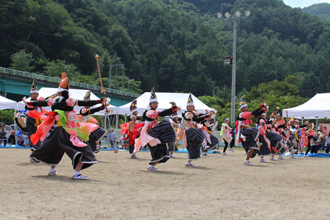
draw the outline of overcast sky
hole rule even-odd
[[[314,4],[321,3],[330,3],[330,0],[283,0],[284,3],[292,7],[300,7],[302,8],[307,7]]]

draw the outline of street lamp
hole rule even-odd
[[[246,19],[251,15],[250,11],[246,11],[244,16],[243,17],[240,11],[236,11],[233,16],[228,12],[225,13],[225,17],[220,13],[217,14],[217,17],[222,20],[224,20],[232,23],[233,25],[233,54],[231,63],[232,65],[232,84],[231,103],[231,122],[233,123],[235,120],[235,102],[236,82],[236,52],[237,32],[237,28],[242,21]]]

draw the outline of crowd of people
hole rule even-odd
[[[303,125],[299,125],[299,121],[294,119],[284,120],[277,109],[267,117],[268,107],[266,103],[262,103],[257,109],[250,111],[243,96],[240,103],[240,112],[235,123],[231,125],[228,117],[221,125],[219,140],[213,133],[218,126],[215,115],[216,111],[207,111],[203,114],[196,111],[191,94],[187,101],[186,110],[182,111],[174,102],[170,102],[167,110],[157,110],[159,101],[153,87],[148,108],[143,112],[142,116],[138,116],[137,105],[137,100],[133,101],[130,107],[131,114],[128,122],[121,125],[121,134],[118,139],[111,128],[108,137],[108,141],[111,148],[115,148],[119,139],[123,148],[128,149],[131,159],[138,159],[137,154],[143,148],[149,148],[151,158],[147,170],[151,172],[158,172],[156,165],[160,163],[166,163],[170,159],[175,157],[174,153],[179,145],[187,149],[188,155],[184,166],[188,168],[196,168],[195,161],[206,155],[211,150],[216,151],[220,149],[220,141],[224,146],[221,154],[226,156],[228,147],[231,152],[235,152],[232,148],[241,144],[246,152],[244,164],[249,166],[254,165],[249,161],[259,154],[261,163],[266,163],[265,156],[270,156],[270,161],[282,160],[283,153],[290,152],[290,158],[294,159],[296,154],[303,153],[303,149],[306,148],[305,157],[309,153],[317,153],[320,148],[329,154],[330,142],[330,134],[325,127],[321,126],[315,130],[314,125],[306,121]],[[109,99],[104,97],[99,100],[90,100],[90,92],[86,93],[84,100],[77,100],[70,96],[70,82],[65,72],[62,76],[57,93],[49,97],[39,97],[38,89],[33,80],[30,95],[32,100],[28,101],[23,98],[26,107],[25,111],[18,114],[15,119],[20,129],[28,138],[31,151],[30,162],[43,162],[50,165],[49,176],[54,176],[58,175],[56,168],[65,152],[72,161],[73,173],[72,180],[85,180],[89,178],[82,175],[80,171],[98,162],[94,154],[100,151],[100,141],[106,132],[91,115],[97,111],[106,110],[109,105]],[[5,141],[4,136],[4,123],[1,123],[0,142]],[[15,143],[15,131],[7,142]],[[74,111],[74,106],[82,106],[79,112]],[[50,106],[52,111],[45,111],[44,106]],[[255,123],[251,120],[256,117]],[[24,121],[23,126],[20,121]]]

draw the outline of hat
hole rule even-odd
[[[239,104],[240,105],[240,109],[238,110],[242,110],[241,109],[248,106],[246,103],[245,95],[244,94],[241,98],[241,100]]]
[[[62,78],[59,84],[58,92],[66,91],[69,90],[70,86],[69,78],[68,77],[66,73],[64,72],[62,72],[61,78]]]
[[[227,118],[223,121],[230,121],[229,118]]]
[[[173,113],[171,117],[173,118],[171,119],[178,118],[178,115],[176,111],[175,113]]]
[[[157,97],[154,90],[154,86],[151,91],[151,96],[150,97],[149,104],[153,102],[158,102]]]
[[[137,106],[137,100],[136,100],[132,101],[132,102],[130,106],[130,109],[131,113],[136,112],[134,111],[138,111]]]
[[[194,103],[192,98],[192,94],[190,92],[188,99],[187,106],[194,106]]]
[[[87,91],[85,95],[83,100],[86,101],[90,101],[91,93],[90,89],[89,91]]]
[[[30,94],[37,93],[39,93],[38,89],[35,83],[35,79],[33,79],[33,82],[32,82]]]

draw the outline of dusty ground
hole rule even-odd
[[[269,162],[265,164],[258,163],[259,159],[253,159],[254,167],[243,166],[244,156],[243,151],[229,152],[227,157],[214,153],[195,162],[200,168],[184,168],[186,153],[175,154],[176,158],[158,166],[160,173],[146,172],[148,161],[150,157],[149,153],[138,153],[139,160],[130,160],[127,152],[114,153],[109,151],[104,151],[96,155],[100,163],[82,172],[92,180],[87,181],[73,181],[71,177],[73,172],[68,157],[64,157],[57,169],[59,176],[53,177],[47,177],[48,167],[41,164],[30,164],[28,158],[29,150],[21,149],[0,149],[0,182],[0,219],[151,219],[300,219],[330,219],[330,205],[329,188],[330,174],[329,170],[330,159],[324,158],[299,158],[293,161],[286,157],[284,161]]]

